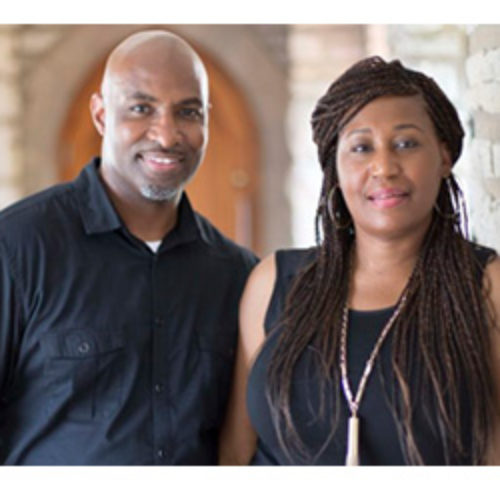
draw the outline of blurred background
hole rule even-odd
[[[126,25],[37,25],[0,25],[0,208],[55,183],[73,179],[92,156],[99,154],[100,140],[92,125],[88,109],[89,96],[98,88],[105,60],[110,50],[126,36],[142,29],[163,28],[181,35],[201,54],[209,73],[212,105],[209,148],[203,164],[188,190],[196,209],[208,217],[227,235],[263,255],[282,247],[314,244],[314,215],[318,199],[321,174],[311,137],[310,116],[317,100],[337,76],[358,59],[377,54],[385,58],[400,58],[403,63],[433,76],[458,108],[467,134],[465,150],[456,170],[469,204],[471,229],[475,239],[500,251],[500,25],[319,25],[280,24]]]

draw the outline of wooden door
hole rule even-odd
[[[197,49],[206,66],[210,83],[210,101],[212,105],[209,121],[209,141],[204,161],[193,179],[187,187],[187,191],[194,208],[209,219],[226,235],[240,244],[259,252],[258,226],[256,210],[257,204],[256,196],[258,181],[259,147],[255,126],[248,107],[242,94],[231,80],[210,57]],[[89,101],[91,94],[99,88],[105,63],[103,60],[91,73],[83,84],[70,107],[63,127],[60,134],[59,151],[60,179],[64,181],[74,179],[92,156],[99,155],[101,140],[93,125],[89,110]]]

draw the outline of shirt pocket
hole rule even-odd
[[[118,410],[122,402],[122,388],[125,365],[124,354],[124,336],[122,331],[100,331],[83,327],[50,333],[40,340],[45,356],[44,376],[48,393],[47,408],[50,415],[60,414],[69,419],[78,420],[100,420],[109,418]]]
[[[198,346],[201,358],[201,363],[204,368],[203,379],[204,409],[206,418],[205,422],[208,427],[212,427],[219,428],[223,420],[231,386],[237,338],[237,332],[236,328],[215,328],[211,329],[204,329],[198,330],[197,338]]]

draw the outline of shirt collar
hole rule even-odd
[[[160,252],[173,247],[203,238],[204,234],[200,229],[198,222],[198,216],[193,210],[186,194],[183,192],[178,208],[178,213],[176,226],[166,235],[160,248]]]
[[[75,188],[79,202],[81,216],[85,230],[88,235],[114,231],[120,228],[125,228],[123,223],[110,200],[98,172],[100,165],[100,157],[95,157],[82,171],[74,183]],[[165,236],[162,250],[202,238],[205,242],[210,243],[209,235],[199,215],[194,212],[186,194],[182,194],[178,209],[178,217],[176,227]]]
[[[98,170],[100,166],[100,158],[95,157],[90,163],[86,165],[75,181],[74,185],[79,202],[81,216],[85,230],[87,234],[94,234],[116,230],[124,225],[115,210],[106,192],[103,184],[99,176]]]

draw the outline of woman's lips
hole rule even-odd
[[[368,197],[369,201],[373,203],[376,207],[383,208],[391,208],[405,203],[408,198],[408,192],[398,189],[380,189],[369,194]]]

